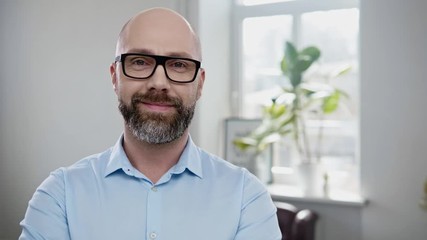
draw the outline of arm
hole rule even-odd
[[[276,208],[271,199],[270,195],[263,184],[251,174],[245,171],[246,176],[245,179],[244,193],[241,211],[241,217],[238,231],[235,237],[235,240],[259,239],[260,240],[280,240],[281,236],[276,213]]]
[[[21,240],[34,239],[70,239],[66,216],[65,195],[65,188],[63,171],[60,169],[51,173],[51,174],[38,188],[30,201],[24,218],[21,222],[22,232],[19,238]]]

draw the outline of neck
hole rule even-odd
[[[138,140],[126,127],[124,133],[123,148],[131,164],[154,183],[155,183],[172,167],[177,163],[184,149],[188,139],[188,128],[181,137],[170,143],[162,144],[152,144]]]

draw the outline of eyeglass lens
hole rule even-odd
[[[138,55],[127,55],[123,63],[124,65],[125,74],[131,77],[138,78],[147,78],[151,76],[155,70],[157,65],[158,65],[156,60],[154,57]],[[192,81],[194,77],[197,70],[197,67],[195,62],[188,60],[176,58],[168,59],[162,64],[166,72],[167,77],[172,80],[181,82]]]

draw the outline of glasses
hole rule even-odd
[[[196,77],[198,71],[202,63],[193,59],[177,57],[172,57],[153,55],[142,54],[132,53],[126,53],[119,56],[118,55],[115,59],[116,62],[121,62],[124,75],[130,78],[139,79],[146,79],[152,76],[159,65],[163,66],[165,74],[170,81],[180,83],[189,83],[194,81]]]

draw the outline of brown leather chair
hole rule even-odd
[[[317,214],[313,211],[308,209],[301,210],[297,209],[294,205],[288,203],[280,202],[275,202],[277,209],[277,215],[280,229],[282,233],[282,240],[315,240],[315,226],[318,218]]]

